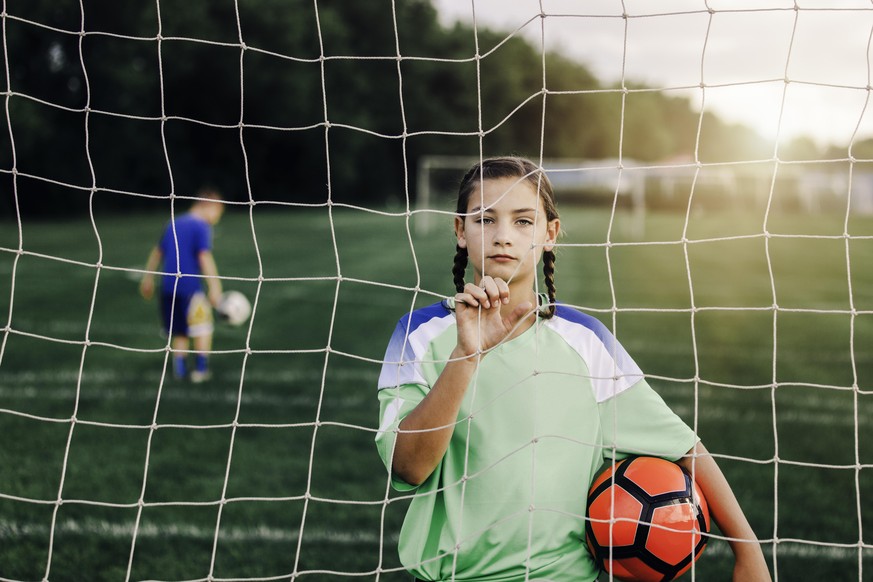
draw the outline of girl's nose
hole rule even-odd
[[[494,244],[502,245],[503,246],[511,244],[510,229],[506,226],[501,224],[497,224],[494,231],[493,240]]]

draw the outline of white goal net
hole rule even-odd
[[[179,1],[3,0],[3,133],[0,148],[0,580],[410,580],[397,550],[400,527],[413,494],[394,491],[373,443],[378,427],[377,381],[388,340],[400,316],[454,294],[452,218],[459,179],[472,163],[493,155],[521,154],[541,166],[554,184],[565,233],[557,245],[557,299],[603,321],[639,364],[653,388],[701,437],[726,474],[763,548],[774,579],[869,580],[873,564],[873,119],[870,105],[873,4],[859,1],[609,1],[385,0],[378,2]],[[212,230],[212,249],[222,286],[246,294],[254,310],[241,327],[216,320],[205,383],[174,378],[174,358],[195,365],[194,345],[182,348],[161,332],[157,303],[138,297],[141,279],[164,271],[144,267],[166,224],[186,213],[205,185],[222,192],[225,214]],[[688,579],[726,579],[734,563],[726,536],[715,530]]]

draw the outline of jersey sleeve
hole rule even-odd
[[[677,416],[644,379],[637,382],[630,388],[599,404],[599,412],[602,429],[602,444],[605,457],[619,459],[629,455],[647,455],[661,457],[675,462],[688,452],[699,439],[695,433],[681,418]]]
[[[196,230],[193,238],[195,255],[205,251],[211,251],[212,247],[212,230],[208,224],[204,221],[198,221]]]
[[[378,395],[380,407],[380,423],[375,439],[378,452],[386,468],[390,474],[392,487],[401,491],[408,491],[417,488],[407,483],[395,475],[392,469],[392,462],[398,427],[400,423],[418,404],[426,395],[428,391],[427,387],[419,384],[407,384],[402,386],[380,389]]]
[[[696,434],[666,404],[648,383],[641,369],[607,327],[596,318],[559,304],[554,320],[550,324],[582,358],[588,370],[590,385],[597,403],[604,456],[618,458],[632,454],[657,456],[675,461],[690,450],[698,440]]]
[[[380,405],[379,428],[375,438],[378,452],[385,466],[391,474],[392,486],[399,490],[410,490],[415,488],[397,477],[391,469],[394,449],[399,424],[417,405],[424,397],[429,390],[421,368],[421,353],[426,347],[416,341],[410,314],[400,320],[395,328],[386,350],[378,383],[378,397]]]
[[[398,490],[408,490],[416,488],[396,477],[391,470],[392,461],[397,432],[400,423],[423,399],[437,380],[446,362],[446,355],[439,356],[435,353],[447,354],[449,345],[454,346],[454,312],[441,302],[414,311],[401,318],[394,330],[385,353],[378,382],[378,396],[380,404],[379,428],[376,435],[377,449],[386,467],[391,473],[392,485]]]

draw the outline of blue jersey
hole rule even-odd
[[[168,224],[159,244],[159,248],[163,255],[163,272],[168,273],[181,272],[183,276],[179,279],[176,294],[191,295],[203,289],[203,277],[192,277],[184,275],[201,275],[199,256],[201,252],[210,251],[212,246],[212,234],[211,227],[206,220],[189,213],[175,218],[175,230],[172,224]],[[170,294],[174,292],[176,277],[171,274],[163,277],[163,294]],[[176,249],[177,242],[179,252],[177,257]]]

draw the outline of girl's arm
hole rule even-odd
[[[452,354],[452,361],[448,362],[434,385],[425,397],[400,423],[393,456],[392,469],[395,474],[411,485],[420,485],[433,471],[442,459],[451,438],[463,398],[478,366],[477,356],[467,357],[456,348]]]
[[[407,483],[417,486],[427,479],[442,459],[448,447],[464,396],[476,372],[479,361],[487,351],[514,332],[519,321],[529,314],[532,307],[529,302],[523,302],[505,316],[501,312],[501,307],[509,302],[509,288],[503,280],[484,277],[479,286],[467,284],[464,292],[455,295],[458,341],[444,369],[426,396],[400,423],[392,461],[392,471]]]
[[[714,459],[701,442],[689,451],[687,455],[676,462],[693,475],[707,502],[711,516],[723,534],[727,537],[735,558],[733,577],[734,582],[754,582],[771,580],[769,569],[758,541],[727,481]]]

